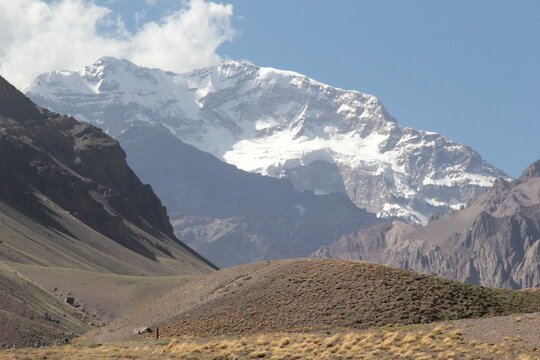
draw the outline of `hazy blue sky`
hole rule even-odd
[[[490,162],[514,176],[518,176],[524,167],[540,157],[540,120],[538,106],[540,102],[540,0],[534,0],[332,0],[231,0],[222,2],[234,5],[233,25],[238,33],[235,39],[220,46],[217,51],[222,57],[248,60],[258,65],[297,71],[325,83],[342,88],[358,90],[377,95],[400,124],[420,129],[434,131],[471,146]],[[122,16],[129,30],[136,30],[135,13],[141,21],[154,20],[181,7],[179,0],[101,0],[95,2],[109,7]]]

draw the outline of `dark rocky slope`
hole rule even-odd
[[[163,127],[134,126],[117,137],[127,152],[130,165],[144,181],[148,181],[163,200],[170,212],[176,235],[200,253],[221,267],[268,259],[274,259],[307,256],[321,245],[329,244],[343,235],[380,222],[373,214],[358,208],[343,194],[315,195],[310,191],[298,192],[288,180],[273,178],[243,171],[221,161],[211,155],[181,141]]]
[[[427,226],[412,226],[400,222],[378,225],[344,237],[332,245],[323,247],[313,254],[316,257],[366,260],[481,285],[510,288],[540,287],[540,159],[526,169],[520,178],[512,181],[499,180],[485,193],[469,203],[466,209],[445,214],[429,222]]]
[[[24,217],[32,220],[28,226],[40,225],[56,235],[62,234],[82,243],[89,244],[101,252],[115,256],[115,249],[123,248],[122,261],[130,263],[136,268],[141,257],[160,266],[150,266],[146,269],[143,261],[139,274],[148,271],[153,273],[174,274],[187,271],[196,272],[207,272],[213,267],[175,238],[164,207],[148,185],[143,185],[128,166],[125,160],[125,154],[116,141],[94,126],[78,122],[71,117],[59,115],[38,107],[1,77],[0,79],[0,200],[6,208],[4,214],[10,213],[11,219]],[[87,231],[93,230],[92,240],[84,237],[80,232]],[[117,246],[110,249],[111,239]],[[126,255],[126,251],[134,256]]]

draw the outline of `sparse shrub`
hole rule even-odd
[[[13,356],[14,352],[0,353],[0,360],[15,359],[39,359],[45,357],[52,359],[102,360],[107,359],[161,360],[173,358],[183,359],[218,360],[234,360],[257,359],[283,360],[354,359],[378,359],[382,360],[399,359],[446,359],[488,359],[495,358],[528,359],[526,354],[520,355],[510,351],[517,345],[504,343],[491,345],[473,340],[464,343],[462,331],[446,326],[424,330],[396,327],[389,331],[385,330],[366,333],[349,332],[344,334],[336,333],[330,336],[324,334],[272,334],[208,339],[200,338],[174,338],[167,342],[142,344],[135,347],[116,345],[105,345],[97,347],[81,346],[68,346],[53,348],[20,350],[19,356]],[[520,337],[512,336],[504,339],[512,342],[519,341]]]
[[[455,340],[459,340],[463,338],[463,332],[461,330],[457,329],[451,332],[450,332],[449,336],[450,338]]]

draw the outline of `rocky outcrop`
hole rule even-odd
[[[332,245],[321,248],[312,255],[318,257],[365,260],[413,270],[457,280],[487,286],[511,288],[540,287],[540,174],[538,170],[540,162],[539,160],[524,171],[523,175],[518,179],[511,181],[500,179],[484,194],[469,203],[466,209],[446,213],[431,221],[425,226],[413,226],[398,222],[380,225],[345,236]]]
[[[343,235],[380,222],[375,216],[357,207],[343,194],[316,195],[311,191],[296,191],[289,181],[246,172],[223,162],[213,156],[185,143],[173,136],[164,128],[141,125],[132,127],[118,137],[126,150],[130,164],[143,180],[151,183],[158,195],[163,198],[169,210],[176,235],[198,252],[220,266],[228,266],[261,260],[307,256],[320,246],[330,244]]]

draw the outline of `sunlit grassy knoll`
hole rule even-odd
[[[98,359],[191,359],[214,360],[255,359],[289,360],[300,359],[407,359],[423,360],[434,359],[512,359],[527,360],[540,359],[538,355],[520,352],[519,344],[508,338],[496,345],[463,339],[462,331],[449,326],[439,326],[431,329],[385,329],[366,332],[353,332],[332,334],[320,333],[292,334],[270,334],[239,337],[189,338],[166,339],[158,342],[114,344],[87,346],[68,345],[48,348],[8,350],[0,353],[0,359],[49,359],[79,359],[83,360]]]

